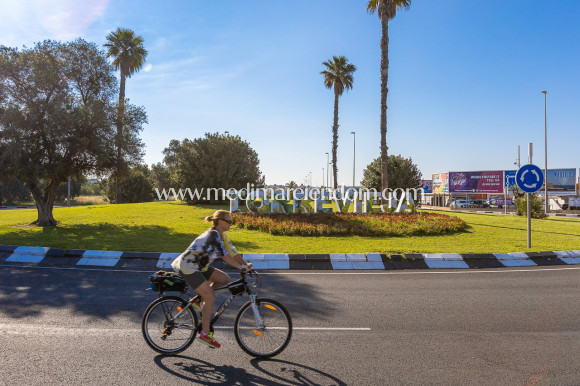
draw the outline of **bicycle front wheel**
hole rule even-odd
[[[263,328],[260,327],[251,302],[246,303],[241,307],[235,320],[234,329],[235,338],[242,349],[247,353],[258,358],[268,358],[279,354],[286,348],[290,340],[292,333],[292,323],[290,315],[286,309],[277,301],[265,298],[257,298],[256,303],[257,309]]]
[[[181,352],[191,345],[195,339],[196,329],[198,322],[197,316],[191,307],[185,308],[187,303],[184,299],[174,296],[167,296],[158,299],[151,303],[146,310],[143,316],[142,323],[142,332],[147,343],[153,350],[166,355],[173,355]],[[175,317],[183,310],[185,311],[177,318]]]

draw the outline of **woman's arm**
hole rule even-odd
[[[225,262],[231,266],[232,266],[237,269],[243,269],[243,265],[247,267],[247,264],[243,259],[240,254],[235,254],[237,255],[233,256],[229,255],[224,255],[222,258]]]
[[[237,254],[232,257],[236,260],[236,261],[242,265],[244,265],[248,266],[248,264],[243,258],[241,254]]]

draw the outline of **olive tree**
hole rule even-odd
[[[53,208],[58,186],[69,178],[80,179],[86,174],[108,173],[115,164],[116,159],[115,138],[116,134],[115,125],[117,110],[116,100],[117,84],[113,67],[107,62],[105,54],[92,43],[79,39],[72,42],[64,43],[48,40],[37,44],[32,48],[16,49],[0,46],[0,168],[5,175],[23,181],[30,190],[37,207],[38,217],[34,224],[41,226],[55,226],[57,222],[53,216]],[[146,119],[144,111],[134,107],[129,110],[132,128],[124,145],[127,149],[127,154],[139,155],[142,145],[137,135]]]

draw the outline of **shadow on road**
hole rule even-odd
[[[232,385],[236,384],[247,385],[324,385],[328,384],[337,385],[347,385],[345,383],[333,376],[322,371],[305,365],[279,360],[266,360],[254,359],[250,361],[253,367],[260,372],[260,376],[249,373],[244,369],[228,365],[216,365],[200,359],[183,356],[166,356],[160,355],[155,358],[155,363],[163,370],[179,378],[202,385]]]
[[[67,314],[86,316],[97,319],[105,319],[117,316],[128,317],[138,325],[148,304],[157,298],[157,294],[149,289],[149,276],[153,271],[136,272],[101,269],[90,270],[32,267],[14,267],[2,266],[0,270],[0,315],[13,319],[41,317],[48,309],[59,309]],[[284,304],[294,319],[315,315],[318,320],[323,320],[336,312],[335,308],[323,299],[326,290],[300,280],[300,275],[262,275],[262,288],[258,296],[274,298]],[[238,308],[248,300],[247,296],[236,298],[220,319],[220,325],[232,326]],[[217,305],[229,294],[225,290],[217,294]],[[228,272],[233,281],[239,277],[238,272]],[[177,295],[177,292],[168,292],[167,295]]]

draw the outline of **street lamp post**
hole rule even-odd
[[[354,131],[350,133],[353,134],[353,189],[355,186],[355,163],[356,145],[356,134]]]
[[[329,186],[329,166],[328,168],[329,164],[329,154],[328,152],[324,153],[327,155],[327,167],[326,184],[327,189]]]
[[[548,211],[548,202],[547,187],[548,183],[547,168],[547,90],[546,92],[545,90],[541,92],[544,94],[545,98],[545,165],[544,182],[545,204],[545,212],[547,215]]]

